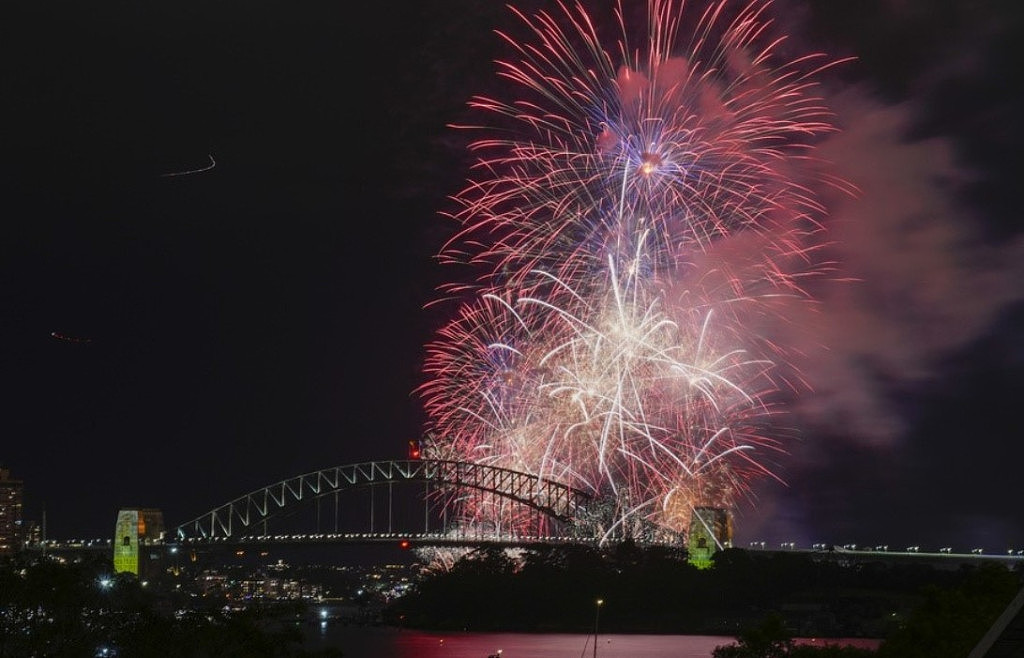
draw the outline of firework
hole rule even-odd
[[[799,383],[771,329],[782,300],[809,300],[800,281],[822,270],[814,255],[823,242],[811,155],[815,139],[833,129],[814,90],[813,75],[828,62],[816,54],[777,65],[767,17],[769,1],[737,7],[718,1],[690,21],[681,2],[650,0],[647,33],[634,48],[622,4],[616,8],[619,41],[608,51],[583,6],[558,5],[559,13],[517,14],[534,36],[533,42],[506,37],[516,56],[499,71],[521,95],[513,101],[476,97],[470,104],[491,118],[494,134],[472,144],[480,157],[472,182],[457,197],[459,231],[441,253],[443,261],[471,264],[480,274],[475,280],[454,282],[442,288],[466,301],[427,349],[426,382],[419,390],[429,419],[424,456],[501,465],[592,492],[608,513],[593,523],[604,536],[639,533],[644,526],[681,531],[696,506],[732,507],[757,477],[772,476],[771,457],[784,449],[775,420],[780,392]],[[478,496],[457,503],[467,521],[499,524],[498,500]],[[521,520],[501,517],[505,526]]]

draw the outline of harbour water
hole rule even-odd
[[[381,627],[351,626],[325,623],[321,626],[308,626],[306,648],[313,649],[330,647],[342,649],[346,658],[484,658],[495,655],[505,658],[644,658],[710,658],[715,647],[733,643],[735,638],[720,636],[657,635],[598,635],[596,653],[593,635],[575,634],[478,633],[466,632],[430,632]],[[869,648],[877,647],[877,640],[808,640],[801,642],[844,644]]]

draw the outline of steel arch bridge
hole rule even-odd
[[[376,461],[333,467],[293,477],[248,493],[215,508],[192,520],[176,527],[176,536],[180,539],[208,539],[237,537],[252,533],[254,528],[277,516],[284,515],[309,502],[346,489],[409,482],[426,482],[449,488],[472,489],[497,495],[533,509],[542,514],[561,522],[571,524],[579,511],[592,500],[590,494],[566,485],[542,479],[533,475],[503,468],[459,461],[417,459]]]

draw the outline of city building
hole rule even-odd
[[[23,481],[10,478],[10,470],[0,466],[0,556],[9,555],[19,551],[23,548],[24,539],[22,514],[23,510]]]
[[[706,568],[711,566],[711,557],[718,551],[732,546],[733,533],[732,514],[724,508],[699,507],[694,509],[690,522],[688,531],[687,548],[690,562],[699,568]]]
[[[164,521],[162,511],[158,509],[129,508],[119,510],[116,523],[113,546],[113,564],[115,573],[129,572],[141,577],[148,577],[161,569],[165,550],[163,544],[165,533]]]

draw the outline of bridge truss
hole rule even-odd
[[[430,486],[439,491],[456,492],[468,490],[487,492],[534,510],[539,514],[569,526],[591,499],[590,495],[583,491],[529,474],[508,469],[460,461],[432,460],[389,460],[367,462],[333,467],[293,477],[245,494],[177,527],[176,534],[179,539],[198,538],[209,539],[238,537],[244,535],[267,534],[267,522],[275,517],[287,514],[299,507],[333,494],[336,510],[338,503],[337,492],[358,487],[388,487],[388,509],[390,518],[391,498],[391,484],[423,481],[424,532],[430,522]],[[374,512],[371,499],[371,527]]]

